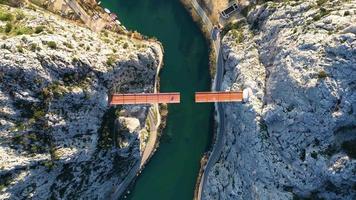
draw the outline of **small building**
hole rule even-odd
[[[238,7],[236,3],[231,4],[228,8],[227,8],[220,13],[222,17],[226,19],[229,18],[232,13],[236,11]]]
[[[94,14],[92,18],[94,21],[100,18],[101,17],[97,14]]]

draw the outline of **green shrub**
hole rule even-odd
[[[320,13],[321,17],[322,17],[330,13],[330,11],[324,8],[321,8],[319,9]]]
[[[51,145],[49,150],[50,156],[51,154],[51,160],[53,161],[61,159],[60,158],[60,156],[56,150],[54,145]]]
[[[126,49],[127,49],[129,45],[128,44],[126,41],[123,45],[123,48]]]
[[[211,77],[214,77],[216,73],[216,53],[215,53],[211,51],[209,55],[209,70]]]
[[[117,117],[116,115],[117,111],[121,108],[117,108],[111,107],[111,108],[107,110],[102,118],[101,122],[102,122],[100,127],[98,131],[99,137],[98,143],[99,148],[107,149],[108,148],[112,147],[115,143],[116,142],[113,142],[117,140],[117,136],[113,130],[113,129],[115,126],[115,121]]]
[[[316,21],[320,20],[321,18],[329,14],[330,12],[331,11],[324,8],[320,8],[319,11],[319,13],[313,17],[313,20]]]
[[[7,24],[6,22],[5,29],[5,33],[10,33],[13,27],[11,23],[9,21]]]
[[[75,73],[66,73],[64,74],[62,79],[65,84],[68,84],[76,82],[76,78]]]
[[[15,135],[12,139],[12,142],[15,144],[19,144],[22,140],[22,135],[21,134],[17,134],[19,135]]]
[[[33,118],[37,120],[40,119],[44,117],[46,113],[42,110],[36,110],[33,115]]]
[[[356,158],[356,149],[355,147],[356,143],[356,139],[353,140],[348,141],[344,141],[341,146],[345,152],[346,152],[348,156],[354,159]]]
[[[315,21],[319,21],[321,19],[321,15],[319,14],[318,14],[314,16],[313,19]]]
[[[300,154],[299,152],[299,156],[300,160],[305,161],[306,151],[305,149],[301,149]]]
[[[26,129],[26,128],[25,124],[21,123],[17,123],[19,124],[16,124],[15,128],[19,131],[22,131]]]
[[[68,48],[73,49],[73,47],[71,43],[65,42],[62,44]]]
[[[24,53],[24,50],[22,46],[17,46],[17,51],[21,53]]]
[[[30,133],[32,134],[28,134],[27,137],[29,139],[33,141],[37,141],[37,139],[38,139],[36,134],[34,133]]]
[[[66,93],[66,91],[65,91],[60,83],[56,81],[56,82],[51,83],[53,84],[48,85],[48,89],[49,91],[47,92],[50,92],[50,96],[52,96],[52,95],[57,98],[59,98],[63,97]],[[45,98],[45,93],[44,96]]]
[[[46,161],[43,163],[45,167],[46,167],[50,170],[54,168],[54,166],[55,166],[53,161],[49,160],[50,161]]]
[[[37,153],[41,150],[41,146],[35,145],[31,145],[30,150],[32,153]]]
[[[323,79],[329,76],[328,75],[325,71],[319,71],[318,76],[319,79]]]
[[[240,43],[243,42],[244,37],[242,31],[234,30],[232,30],[232,35],[234,36],[236,43]]]
[[[108,32],[104,30],[103,33],[104,36],[107,37],[108,37]]]
[[[260,121],[259,127],[260,125],[260,130],[263,131],[268,131],[268,128],[265,122],[263,120],[261,123]]]
[[[45,27],[43,26],[37,26],[35,29],[35,33],[38,34],[42,32],[43,32]]]
[[[24,36],[20,39],[25,43],[29,42],[28,41],[27,37]]]
[[[33,29],[30,27],[28,27],[19,25],[15,27],[15,34],[18,35],[29,34],[33,33]]]
[[[80,60],[76,57],[73,57],[72,60],[73,63],[78,62]]]
[[[117,39],[115,41],[116,44],[120,44],[121,38]]]
[[[223,36],[226,35],[227,32],[233,29],[237,30],[238,29],[240,28],[243,22],[230,22],[224,26],[221,32],[222,37]]]
[[[15,18],[14,17],[12,14],[2,10],[0,10],[0,21],[11,21]]]
[[[245,17],[247,17],[248,13],[257,5],[253,4],[249,4],[251,5],[246,6],[242,9],[240,13]]]
[[[33,43],[31,44],[30,45],[30,50],[34,52],[37,50],[37,44]]]
[[[21,11],[17,13],[16,16],[16,20],[19,21],[25,18],[25,16],[23,12]]]
[[[318,155],[317,152],[313,151],[311,154],[311,157],[315,159],[317,159]]]
[[[101,39],[106,43],[110,44],[111,40],[110,42],[110,39],[106,38]]]
[[[116,59],[112,56],[109,56],[107,59],[106,64],[110,66],[112,66],[114,64],[115,60]]]
[[[317,0],[317,5],[320,6],[327,2],[329,0]]]
[[[50,42],[47,42],[48,47],[50,47],[52,49],[57,49],[57,45],[56,42],[52,41],[48,41]]]
[[[336,153],[337,153],[338,149],[336,145],[334,144],[329,144],[331,145],[327,145],[329,146],[323,151],[320,153],[329,157],[330,157]]]

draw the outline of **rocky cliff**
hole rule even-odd
[[[146,123],[146,118],[150,106],[123,106],[109,109],[107,98],[108,92],[153,92],[160,61],[161,49],[157,43],[139,40],[109,32],[93,33],[88,29],[37,8],[13,8],[0,4],[0,163],[0,199],[106,199],[120,182],[134,163],[139,160],[149,133]]]
[[[356,199],[356,193],[356,57],[356,1],[325,1],[293,1],[269,2],[253,7],[242,22],[229,26],[231,30],[223,37],[222,48],[225,64],[225,72],[223,84],[223,90],[240,90],[251,87],[253,95],[248,102],[242,104],[230,103],[225,105],[225,144],[220,158],[208,176],[208,183],[203,195],[208,199],[232,199],[236,200],[259,199]]]

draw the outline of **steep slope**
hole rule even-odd
[[[225,108],[226,121],[225,128],[225,143],[221,157],[209,175],[207,187],[203,196],[208,199],[300,199],[304,198],[317,199],[356,199],[356,171],[355,149],[356,143],[356,32],[356,1],[317,1],[291,1],[279,3],[269,2],[255,7],[248,13],[246,21],[231,27],[239,27],[226,33],[222,43],[225,62],[224,90],[239,90],[250,87],[254,94],[246,104],[227,104]]]
[[[140,40],[109,32],[94,33],[88,29],[39,9],[19,8],[12,8],[0,4],[0,79],[0,199],[60,199],[106,199],[126,175],[133,163],[139,160],[149,133],[146,123],[146,118],[150,106],[123,106],[109,109],[106,95],[110,92],[153,92],[162,52],[158,43]]]

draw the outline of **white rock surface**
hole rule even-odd
[[[32,28],[43,26],[44,30],[40,33],[18,35],[1,33],[0,48],[0,188],[0,199],[107,199],[113,190],[122,180],[134,162],[140,158],[143,142],[139,139],[144,137],[140,134],[147,134],[145,123],[149,106],[125,106],[109,109],[106,95],[110,92],[152,92],[154,85],[161,49],[157,43],[133,39],[126,36],[106,32],[96,33],[41,10],[34,11],[29,9],[21,8],[26,18],[17,21],[21,26]],[[21,10],[0,5],[1,11],[16,14]],[[126,120],[116,132],[114,125],[117,116]],[[128,134],[131,140],[125,140],[125,145],[121,147],[118,142]],[[4,29],[6,22],[1,22],[0,26]],[[57,47],[50,47],[52,41]]]
[[[356,1],[339,1],[335,0],[319,5],[314,1],[305,1],[278,3],[270,2],[252,9],[248,16],[248,22],[237,30],[232,30],[223,38],[223,51],[225,62],[224,90],[240,90],[250,87],[254,95],[244,104],[231,103],[226,105],[225,144],[220,159],[208,176],[208,183],[203,195],[208,199],[231,199],[235,200],[262,199],[299,199],[303,198],[318,199],[356,199],[356,162],[355,157],[356,135],[356,36],[353,31],[356,23]],[[238,40],[239,31],[243,32],[243,41]]]

